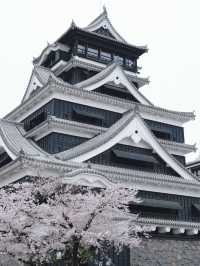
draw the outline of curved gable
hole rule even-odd
[[[93,170],[87,169],[83,169],[79,170],[75,170],[69,173],[64,176],[64,183],[73,184],[77,185],[93,187],[100,188],[106,188],[113,187],[113,183],[105,176],[103,174]]]

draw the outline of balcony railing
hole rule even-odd
[[[115,60],[117,60],[120,65],[125,69],[136,73],[138,72],[138,67],[137,69],[136,61],[133,61],[131,60],[120,56],[114,55],[111,53],[101,51],[97,49],[87,49],[82,45],[77,47],[77,54],[78,56],[94,60],[94,61],[99,62],[106,64],[111,62]]]

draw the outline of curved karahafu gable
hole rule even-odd
[[[99,73],[88,79],[73,86],[76,88],[79,88],[87,91],[91,91],[96,89],[107,83],[112,82],[113,82],[117,85],[121,84],[125,86],[130,93],[141,103],[143,104],[152,106],[152,103],[141,94],[138,90],[133,83],[130,82],[121,66],[114,62],[106,68]]]
[[[22,127],[22,125],[4,120],[0,120],[0,147],[1,147],[5,150],[12,160],[14,160],[22,153],[24,154],[42,157],[48,155],[44,152],[31,141],[26,139],[24,136],[25,133]]]
[[[99,172],[91,169],[78,169],[65,174],[64,179],[64,183],[71,184],[76,184],[80,185],[85,186],[100,188],[108,188],[113,186],[115,184],[109,180],[106,176]]]
[[[122,140],[126,138],[131,138],[134,143],[138,143],[142,141],[146,142],[169,166],[183,178],[187,180],[193,180],[197,178],[193,175],[176,160],[175,160],[173,156],[168,153],[165,149],[159,142],[146,125],[144,121],[140,116],[138,110],[133,110],[125,113],[123,117],[105,132],[96,137],[77,146],[69,150],[57,154],[56,157],[63,160],[67,160],[75,162],[84,162],[109,149]]]

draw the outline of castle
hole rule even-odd
[[[184,123],[194,119],[194,113],[173,111],[158,107],[152,103],[140,92],[140,88],[149,83],[148,78],[141,77],[137,62],[140,57],[148,51],[147,46],[138,46],[127,43],[114,28],[104,7],[103,12],[85,28],[80,28],[73,22],[68,30],[52,44],[49,44],[33,62],[34,66],[30,80],[21,103],[0,121],[0,187],[24,178],[38,176],[63,176],[67,181],[87,186],[105,187],[114,183],[120,183],[133,186],[139,191],[139,196],[143,200],[130,208],[139,213],[137,223],[153,226],[152,240],[145,242],[146,258],[142,249],[136,249],[116,260],[116,266],[129,265],[160,265],[162,259],[166,260],[166,265],[172,265],[170,259],[176,260],[176,249],[183,251],[185,246],[188,250],[183,254],[185,266],[192,264],[187,264],[187,260],[198,255],[198,240],[200,229],[200,178],[186,168],[185,157],[188,153],[195,151],[195,146],[184,143]],[[156,262],[155,250],[159,251],[159,257]]]

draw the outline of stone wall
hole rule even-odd
[[[200,266],[200,241],[194,240],[185,240],[163,239],[148,239],[143,241],[140,247],[131,250],[131,266]]]

